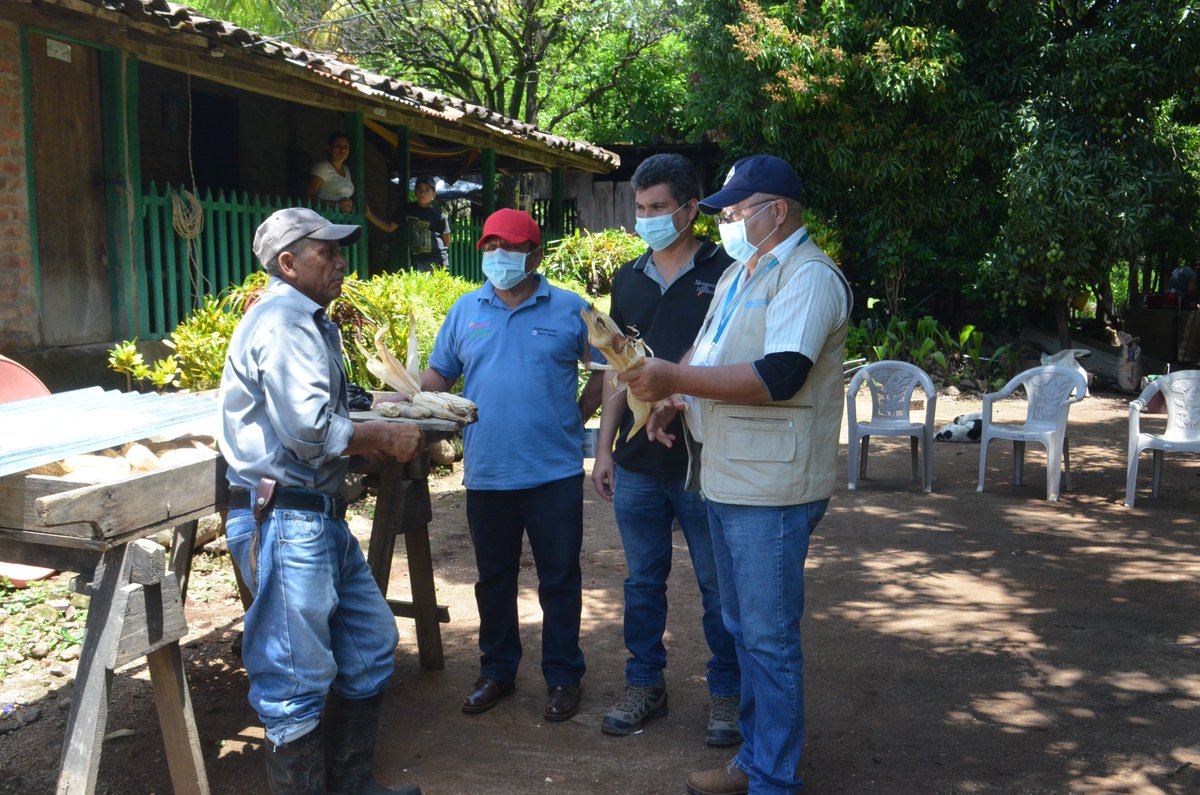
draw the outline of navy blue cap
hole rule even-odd
[[[797,200],[801,199],[802,183],[795,171],[785,160],[769,155],[754,155],[737,161],[729,171],[722,189],[698,202],[700,210],[710,215],[718,213],[725,208],[741,202],[756,193],[760,193]]]

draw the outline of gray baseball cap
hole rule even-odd
[[[362,230],[361,226],[334,224],[311,209],[294,207],[277,210],[257,228],[253,244],[253,252],[264,267],[287,246],[303,238],[337,242],[343,245],[353,244],[360,237]]]

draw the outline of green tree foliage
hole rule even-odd
[[[769,4],[716,0],[694,21],[698,73],[697,114],[705,131],[728,144],[731,156],[766,150],[790,159],[807,179],[808,201],[841,232],[844,261],[853,277],[899,313],[914,291],[974,283],[998,309],[1061,306],[1084,285],[1104,284],[1113,260],[1142,252],[1151,241],[1176,258],[1195,248],[1191,235],[1167,230],[1196,227],[1194,148],[1188,150],[1200,57],[1200,4],[1165,0],[935,0],[919,3],[910,0]]]
[[[686,89],[683,66],[687,50],[677,31],[677,9],[669,0],[415,0],[201,0],[195,4],[204,12],[309,48],[337,53],[339,57],[470,102],[558,134],[605,143],[680,140]]]
[[[1194,255],[1198,182],[1185,169],[1197,150],[1188,151],[1189,116],[1195,116],[1200,49],[1200,4],[1148,0],[1111,2],[1039,2],[1029,17],[1023,43],[1027,52],[1038,55],[1037,70],[1031,70],[1030,87],[1011,113],[1009,131],[1012,148],[1000,183],[1007,210],[984,272],[999,295],[1011,296],[1018,303],[1053,307],[1062,338],[1066,336],[1066,306],[1079,292],[1092,291],[1112,310],[1108,275],[1117,261],[1157,260],[1168,270],[1179,258]]]
[[[699,53],[702,73],[698,95],[706,118],[717,122],[712,131],[736,152],[770,151],[789,159],[806,178],[806,201],[841,230],[843,265],[857,281],[884,295],[892,312],[899,311],[905,282],[932,269],[962,269],[981,244],[961,218],[984,219],[995,214],[986,185],[989,152],[1001,145],[1002,111],[999,99],[971,81],[961,39],[939,19],[935,3],[866,2],[762,6],[747,2],[714,20],[720,27],[708,29],[708,49]]]

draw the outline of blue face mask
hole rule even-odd
[[[506,251],[502,249],[498,249],[491,251],[485,251],[482,256],[482,269],[484,274],[496,289],[509,290],[521,283],[527,276],[525,269],[526,265],[527,253]]]
[[[748,219],[744,219],[729,223],[720,223],[718,228],[724,249],[735,261],[745,263],[755,255],[762,243],[774,232],[774,228],[757,244],[750,243],[747,238],[746,223],[774,205],[769,204]]]
[[[671,214],[648,217],[636,217],[635,222],[635,231],[647,244],[654,251],[662,251],[674,243],[681,233],[675,227],[673,219],[675,214],[688,206],[684,204]]]

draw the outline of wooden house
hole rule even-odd
[[[553,188],[544,221],[551,235],[561,226],[568,173],[603,174],[619,166],[619,157],[596,146],[559,137],[460,100],[370,72],[327,55],[298,48],[161,0],[5,0],[0,3],[0,352],[27,363],[48,351],[166,337],[201,295],[241,282],[256,266],[249,247],[255,227],[272,209],[296,203],[313,162],[322,158],[330,132],[344,131],[351,139],[355,205],[348,218],[365,226],[364,201],[378,214],[404,198],[388,185],[406,185],[413,174],[480,175],[485,213],[494,207],[496,173],[544,172]],[[406,251],[401,231],[387,237],[372,229],[351,254],[351,265],[363,276],[372,268],[399,266],[397,252]],[[188,207],[182,188],[198,196],[204,218],[203,231],[190,243],[175,230]],[[371,251],[392,243],[382,265]]]

